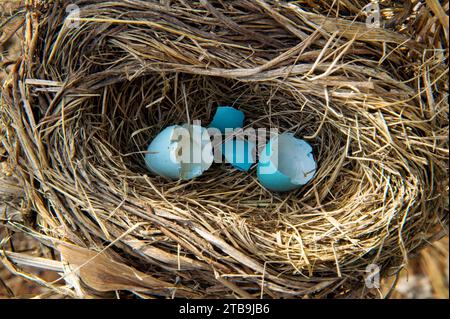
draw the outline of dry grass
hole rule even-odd
[[[390,297],[397,299],[422,299],[427,298],[449,299],[449,239],[448,236],[436,242],[421,251],[418,255],[411,258],[407,266],[400,274],[395,290],[391,293]],[[395,279],[393,277],[385,279],[383,292],[387,294]]]
[[[45,270],[40,270],[39,268],[29,267],[23,267],[23,276],[19,275],[0,264],[0,299],[4,299],[19,298],[23,299],[32,298],[60,298],[64,296],[55,294],[53,290],[44,288],[32,280],[30,280],[28,274],[33,274],[46,281],[53,281],[59,278],[59,275],[53,271]],[[9,232],[2,226],[0,226],[0,236],[2,239],[2,248],[9,250],[13,250],[19,255],[23,255],[28,256],[36,254],[42,254],[42,248],[37,241],[31,239],[23,233],[16,232],[16,233]]]
[[[22,1],[8,1],[0,3],[0,75],[0,82],[2,82],[5,76],[5,70],[19,58],[20,54],[21,34],[20,29],[23,24],[23,17],[19,15],[15,16],[14,12],[18,11],[22,4]]]
[[[46,3],[18,15],[24,18],[23,53],[3,85],[1,114],[4,136],[2,142],[8,162],[24,191],[24,214],[17,220],[4,213],[1,221],[12,231],[23,231],[60,253],[63,260],[52,264],[66,272],[66,286],[63,282],[41,283],[69,296],[97,296],[110,291],[130,291],[141,296],[192,297],[360,297],[370,295],[364,287],[365,268],[373,262],[381,266],[383,273],[396,273],[406,264],[409,255],[437,237],[435,227],[448,221],[448,18],[442,12],[448,9],[448,2],[428,1],[420,6],[399,6],[388,0],[383,6],[384,29],[367,28],[362,11],[365,1],[320,2],[316,7],[308,1],[281,2],[267,1],[185,1],[164,5],[157,1],[102,2],[74,1],[81,7],[80,28],[72,28],[65,19],[65,7]],[[207,124],[217,104],[236,104],[247,115],[248,125],[294,132],[313,144],[319,168],[313,183],[289,194],[270,193],[260,186],[253,173],[232,172],[226,165],[215,165],[204,175],[188,182],[172,182],[147,174],[142,153],[151,138],[164,126],[197,118]],[[2,253],[4,263],[13,268],[19,257]],[[31,259],[21,263],[44,267],[44,261]],[[99,272],[105,274],[103,281],[93,280]]]

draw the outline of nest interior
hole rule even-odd
[[[419,2],[409,8],[387,0],[381,8],[384,27],[374,29],[366,24],[365,1],[340,1],[338,7],[322,2],[316,6],[308,1],[283,2],[273,1],[135,1],[107,2],[82,0],[39,3],[20,12],[24,18],[23,57],[17,62],[3,88],[1,116],[5,137],[2,142],[8,156],[7,160],[25,193],[26,218],[2,218],[9,228],[25,231],[60,253],[62,258],[84,269],[78,276],[84,295],[121,289],[148,296],[185,297],[319,297],[364,295],[366,266],[377,264],[384,273],[398,271],[406,262],[409,254],[424,245],[438,225],[448,220],[448,32],[437,11]],[[225,164],[215,164],[201,176],[189,181],[172,181],[150,174],[144,166],[144,152],[150,140],[165,126],[199,120],[208,124],[218,104],[233,104],[245,113],[248,127],[275,128],[282,132],[292,132],[311,143],[319,167],[314,180],[299,190],[287,193],[267,192],[257,181],[254,167],[249,173],[237,172]],[[138,270],[154,281],[145,283],[113,273],[106,279],[98,273],[119,264],[130,273]],[[428,16],[435,15],[433,26],[427,23]],[[98,256],[108,258],[103,269]]]

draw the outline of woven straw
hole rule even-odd
[[[448,1],[409,2],[384,1],[381,7],[381,27],[371,27],[364,12],[368,1],[272,1],[266,0],[212,1],[108,1],[83,0],[30,3],[14,16],[23,19],[23,54],[11,69],[3,85],[1,112],[4,158],[24,192],[23,218],[1,217],[8,229],[26,232],[54,251],[53,257],[41,256],[64,271],[64,280],[44,284],[72,297],[114,297],[109,292],[118,291],[124,296],[207,297],[285,298],[296,297],[364,297],[371,293],[365,285],[368,265],[377,264],[383,275],[394,274],[406,264],[409,255],[436,238],[437,227],[448,222],[448,34]],[[143,158],[147,143],[165,126],[199,120],[207,126],[219,104],[235,105],[245,113],[247,127],[280,129],[311,142],[319,166],[314,180],[296,191],[281,194],[268,191],[258,183],[254,168],[248,173],[236,171],[226,164],[214,164],[204,175],[189,181],[170,181],[147,172]],[[4,253],[3,261],[18,272],[18,256]],[[44,267],[41,259],[27,263]]]

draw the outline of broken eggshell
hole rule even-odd
[[[219,129],[224,134],[226,129],[232,129],[239,128],[243,127],[244,119],[244,113],[241,111],[229,106],[219,106],[217,109],[212,121],[210,124],[210,127]]]
[[[264,187],[272,191],[282,192],[296,189],[309,182],[314,176],[316,169],[316,164],[312,152],[312,147],[305,141],[294,137],[292,133],[284,133],[273,138],[267,143],[259,157],[257,172],[258,179]]]
[[[210,137],[206,129],[198,125],[183,124],[183,125],[175,125],[167,127],[160,132],[152,141],[149,145],[145,157],[145,162],[148,169],[155,174],[172,179],[180,179],[187,180],[199,176],[210,167],[213,161],[213,155]]]
[[[227,162],[237,169],[243,171],[248,171],[255,162],[255,151],[256,145],[250,141],[233,138],[227,141],[222,144],[222,152]]]

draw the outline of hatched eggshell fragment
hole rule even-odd
[[[148,169],[155,174],[172,179],[177,179],[180,177],[181,163],[176,160],[175,153],[179,143],[173,140],[174,131],[177,125],[173,125],[165,128],[152,140],[147,149],[147,152],[145,156],[145,162]]]
[[[194,178],[201,175],[205,171],[212,165],[214,159],[213,156],[213,151],[210,136],[206,128],[196,125],[183,124],[183,128],[189,132],[187,139],[180,139],[185,142],[179,144],[179,148],[177,152],[181,165],[180,178],[186,180]],[[183,153],[187,150],[187,154]]]
[[[175,125],[167,127],[160,132],[152,141],[149,145],[145,157],[145,162],[148,169],[155,174],[172,179],[191,179],[200,175],[211,166],[213,160],[212,147],[209,135],[206,129],[200,126],[184,124],[183,126]]]
[[[255,158],[254,157],[256,145],[250,141],[233,138],[225,142],[222,146],[222,153],[224,154],[225,160],[238,170],[244,171],[248,171],[255,162]]]
[[[217,109],[210,126],[211,127],[219,129],[224,134],[226,129],[232,129],[239,128],[243,127],[244,119],[244,113],[241,111],[229,106],[219,106]]]
[[[270,140],[261,153],[258,164],[257,173],[258,178],[262,185],[269,190],[281,192],[293,190],[309,182],[314,176],[316,169],[316,164],[312,152],[312,147],[305,141],[294,137],[292,133],[284,133]]]

